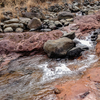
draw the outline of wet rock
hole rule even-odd
[[[68,58],[72,59],[76,57],[79,57],[80,56],[82,51],[84,51],[82,49],[78,47],[76,47],[72,48],[72,49],[68,51],[67,56]]]
[[[4,21],[5,24],[17,23],[19,23],[19,20],[16,18],[15,18],[8,20]]]
[[[16,28],[16,30],[14,31],[21,33],[19,32],[23,32],[23,29],[21,28]]]
[[[13,29],[10,27],[8,27],[4,29],[5,34],[7,32],[13,32]]]
[[[44,44],[43,48],[46,53],[47,53],[48,57],[52,57],[57,58],[58,57],[62,57],[66,56],[68,50],[74,47],[75,44],[74,43],[72,40],[66,37],[62,37],[64,38],[60,38],[56,40],[49,40]]]
[[[37,29],[41,27],[42,27],[42,23],[41,20],[35,17],[28,23],[29,30],[30,29]]]
[[[62,19],[73,18],[75,16],[73,14],[69,12],[63,11],[64,12],[59,12],[58,15],[58,19],[61,20]]]
[[[75,37],[75,32],[67,33],[68,32],[64,33],[63,37],[67,37],[71,39],[74,39]]]
[[[64,26],[64,24],[66,21],[67,20],[61,19],[60,21]]]

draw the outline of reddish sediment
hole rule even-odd
[[[98,64],[98,67],[89,69],[85,72],[81,79],[70,81],[63,83],[62,82],[61,84],[54,86],[62,92],[60,94],[56,94],[57,98],[57,100],[100,100],[100,92],[99,94],[100,88],[100,69]]]

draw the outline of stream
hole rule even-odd
[[[85,45],[89,47],[89,50],[82,53],[82,56],[76,59],[72,60],[68,60],[67,58],[61,59],[51,59],[49,58],[45,55],[38,55],[25,57],[21,57],[17,59],[12,61],[6,66],[5,66],[1,69],[0,70],[0,100],[56,100],[56,97],[53,91],[54,87],[54,85],[58,82],[74,79],[78,79],[87,68],[91,67],[92,64],[98,61],[99,58],[96,56],[95,51],[95,46],[92,41],[91,42],[88,36],[85,40],[80,40],[76,38],[74,39],[80,42],[77,46],[80,46],[80,44]]]

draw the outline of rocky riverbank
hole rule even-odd
[[[81,4],[77,2],[73,2],[72,4],[65,3],[62,5],[56,4],[47,8],[49,9],[42,9],[38,7],[31,7],[29,12],[26,7],[20,10],[17,7],[15,12],[23,14],[20,17],[12,18],[12,12],[3,12],[4,17],[1,21],[0,26],[0,80],[0,99],[3,100],[7,99],[8,100],[66,100],[99,100],[100,98],[99,89],[100,85],[99,78],[100,69],[99,67],[100,63],[99,59],[100,51],[100,16],[99,12],[100,6],[100,2],[91,3],[87,0]]]

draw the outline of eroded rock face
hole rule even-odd
[[[6,37],[0,41],[0,54],[2,53],[17,52],[24,52],[22,53],[27,52],[34,52],[34,51],[38,52],[39,51],[40,53],[41,49],[43,52],[43,44],[48,40],[52,40],[57,39],[63,35],[63,33],[61,31],[57,30],[49,32],[42,32],[38,33],[34,32],[18,33],[17,34],[15,33],[6,33],[4,37]]]
[[[62,37],[64,38],[60,38],[56,40],[49,40],[45,43],[43,49],[44,47],[44,50],[47,54],[49,57],[54,57],[55,58],[59,57],[63,57],[67,55],[67,51],[74,47],[75,46],[74,42],[70,39],[66,37]]]
[[[93,30],[91,29],[95,29],[99,28],[100,24],[100,15],[89,15],[85,16],[81,16],[80,18],[76,18],[75,23],[76,21],[77,26],[79,26],[81,32],[85,32],[88,31],[86,32]]]

